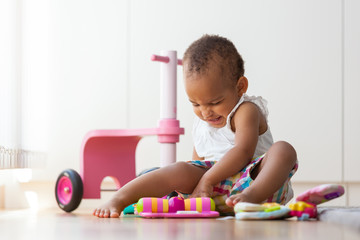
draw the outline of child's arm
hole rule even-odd
[[[258,141],[260,121],[262,116],[260,111],[256,105],[252,103],[243,103],[238,109],[234,115],[232,121],[233,130],[235,130],[235,146],[225,154],[223,158],[205,173],[190,197],[211,197],[213,186],[225,179],[237,173],[247,165],[248,165],[253,157],[256,147]]]

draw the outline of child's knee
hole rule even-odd
[[[173,170],[177,171],[181,171],[186,170],[189,166],[191,164],[184,162],[177,162],[173,164],[172,165]]]
[[[278,159],[282,159],[284,162],[284,164],[288,164],[292,166],[294,166],[296,163],[297,159],[297,155],[295,150],[293,146],[287,142],[283,141],[279,141],[279,142],[274,143],[270,150],[277,156],[278,156]]]
[[[171,175],[175,177],[182,177],[190,173],[191,173],[190,169],[194,167],[194,166],[186,162],[177,162],[169,166],[168,167],[167,172]]]

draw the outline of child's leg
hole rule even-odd
[[[254,180],[251,185],[240,193],[234,195],[230,197],[226,200],[226,204],[231,207],[235,205],[238,202],[242,202],[261,203],[278,190],[285,182],[288,178],[291,171],[294,167],[296,163],[297,158],[296,153],[294,149],[291,145],[286,142],[278,142],[273,144],[262,160],[258,166],[256,166],[251,175]]]
[[[175,190],[186,193],[191,193],[207,169],[200,168],[184,162],[179,162],[169,166],[147,173],[131,181],[127,184],[120,188],[112,198],[112,199],[100,207],[94,210],[93,215],[100,217],[119,217],[122,210],[127,206],[138,201],[141,197],[162,197]]]

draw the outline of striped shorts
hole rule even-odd
[[[249,187],[253,180],[250,174],[251,172],[261,161],[264,158],[265,154],[261,156],[254,158],[246,167],[236,174],[222,181],[218,184],[214,186],[213,191],[213,199],[216,205],[216,210],[222,213],[229,213],[233,212],[233,208],[229,207],[225,204],[226,199],[232,195],[242,192],[245,188]],[[297,170],[298,164],[296,164],[290,173],[286,181],[281,188],[266,200],[263,202],[276,202],[283,205],[290,201],[293,196],[293,192],[290,180]],[[187,162],[191,164],[199,167],[206,168],[210,168],[215,165],[217,161],[195,160]],[[190,194],[180,194],[186,199]]]

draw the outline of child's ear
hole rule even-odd
[[[239,78],[237,83],[237,87],[238,95],[241,96],[245,93],[246,93],[246,92],[248,88],[248,81],[246,77],[243,76]]]

